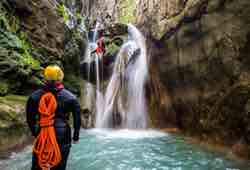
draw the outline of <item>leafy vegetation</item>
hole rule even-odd
[[[61,17],[63,17],[65,23],[67,23],[69,21],[70,17],[69,13],[68,13],[67,9],[64,4],[59,4],[57,7],[57,11]]]
[[[40,65],[39,61],[35,59],[30,55],[29,50],[34,50],[32,46],[28,41],[24,33],[23,33],[20,35],[21,39],[19,39],[20,41],[21,46],[23,50],[23,53],[20,61],[23,65],[24,66],[30,66],[30,68],[34,70],[38,70],[40,69]]]
[[[19,18],[14,15],[12,11],[5,9],[1,2],[0,4],[0,62],[0,68],[1,82],[6,82],[1,84],[0,90],[1,95],[6,95],[9,89],[17,89],[25,81],[30,77],[40,70],[40,62],[31,55],[31,51],[35,51],[28,39],[26,33],[21,30],[20,26],[20,22]],[[9,83],[13,80],[15,80],[15,83]],[[10,86],[7,89],[6,86]]]
[[[20,28],[19,26],[20,24],[20,20],[16,17],[11,12],[7,12],[1,3],[0,4],[0,28],[2,28],[11,32],[16,33],[17,33]]]

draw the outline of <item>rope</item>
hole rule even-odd
[[[33,147],[33,152],[37,155],[38,161],[39,166],[44,170],[48,170],[53,167],[59,164],[62,158],[61,159],[61,154],[59,146],[56,139],[55,130],[53,126],[54,124],[54,119],[55,113],[57,106],[57,102],[55,97],[52,93],[48,92],[41,97],[39,104],[40,120],[39,125],[40,123],[41,130],[37,138],[35,139]]]

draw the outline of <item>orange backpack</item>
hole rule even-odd
[[[59,164],[62,158],[61,155],[60,149],[56,139],[55,129],[53,125],[54,125],[54,121],[55,113],[57,106],[57,101],[54,95],[50,92],[45,92],[47,93],[43,94],[39,102],[39,106],[38,110],[40,114],[40,119],[39,124],[41,128],[39,135],[37,137],[34,142],[33,148],[33,152],[36,154],[38,161],[39,166],[44,170],[48,170],[53,167]]]

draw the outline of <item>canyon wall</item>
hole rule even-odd
[[[250,3],[248,0],[170,0],[166,1],[158,0],[136,0],[127,4],[123,1],[115,1],[109,0],[109,2],[97,1],[94,3],[88,3],[86,13],[93,21],[103,16],[109,16],[102,18],[104,22],[121,23],[126,23],[131,22],[138,26],[147,39],[148,45],[148,54],[150,62],[150,77],[147,89],[148,102],[150,103],[150,113],[152,121],[152,125],[158,127],[165,127],[174,124],[184,129],[198,133],[213,134],[219,134],[220,136],[238,139],[243,138],[249,142],[250,125],[249,108],[250,95],[249,82],[249,67]],[[122,18],[126,18],[125,22]]]

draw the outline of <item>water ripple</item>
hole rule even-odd
[[[146,131],[137,131],[125,130],[111,131],[107,130],[93,129],[94,130],[82,131],[80,143],[72,146],[67,169],[70,170],[144,170],[249,170],[250,164],[240,164],[231,160],[229,160],[222,155],[206,150],[196,145],[192,145],[185,142],[183,138],[152,130]],[[17,153],[13,153],[10,159],[0,161],[0,170],[25,170],[30,169],[31,159],[31,147],[26,147],[23,152]]]

